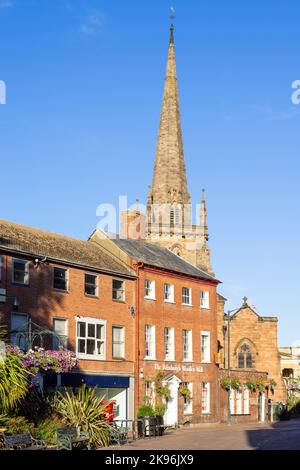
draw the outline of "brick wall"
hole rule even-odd
[[[106,320],[106,361],[92,360],[79,360],[79,368],[83,371],[98,374],[111,374],[134,375],[135,347],[135,320],[131,315],[130,307],[135,305],[135,292],[134,281],[130,279],[125,279],[126,289],[126,299],[123,303],[112,301],[112,279],[117,277],[98,273],[99,279],[99,298],[88,297],[84,293],[84,273],[90,271],[68,266],[63,266],[69,269],[69,289],[67,293],[57,291],[53,289],[53,264],[40,264],[39,269],[34,268],[34,260],[27,258],[30,263],[30,286],[21,286],[12,284],[11,261],[12,257],[1,252],[2,256],[2,276],[0,282],[0,288],[7,288],[7,302],[0,305],[1,321],[4,321],[10,328],[10,318],[13,311],[13,298],[17,298],[19,302],[18,313],[25,313],[29,315],[32,321],[46,329],[53,329],[53,318],[63,318],[68,320],[68,329],[69,349],[75,351],[76,345],[76,316]],[[119,361],[112,358],[112,325],[125,327],[125,361]],[[15,257],[27,259],[19,255]]]
[[[139,368],[142,372],[141,377],[136,378],[139,385],[139,395],[137,399],[141,404],[144,396],[145,380],[154,381],[159,369],[167,375],[173,373],[183,382],[193,382],[193,414],[183,416],[183,398],[179,395],[179,423],[189,422],[193,423],[218,420],[218,394],[217,377],[218,369],[214,361],[217,348],[217,332],[216,311],[217,305],[216,286],[211,283],[161,272],[148,268],[139,270],[139,292],[140,296],[139,309],[139,332],[140,336],[139,361]],[[156,326],[156,361],[145,361],[145,328],[147,324]],[[164,352],[164,327],[175,328],[175,362],[165,361]],[[182,329],[193,330],[193,363],[183,364]],[[202,331],[210,332],[211,338],[211,364],[205,364],[201,363],[200,337]],[[211,412],[208,416],[201,413],[201,382],[209,382],[211,386]],[[148,300],[144,298],[144,284],[146,279],[155,281],[156,289],[156,300]],[[175,303],[171,304],[164,302],[164,283],[174,284],[175,294]],[[200,290],[210,291],[210,310],[205,310],[200,308]],[[182,287],[192,288],[192,307],[182,305]],[[186,372],[182,371],[183,366],[199,367],[203,368],[203,372]],[[163,370],[166,365],[181,369],[176,371]]]

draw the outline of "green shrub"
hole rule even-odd
[[[155,411],[151,405],[143,405],[139,407],[138,412],[138,418],[149,417],[155,416]]]
[[[27,433],[33,433],[34,425],[34,424],[29,422],[24,416],[8,416],[10,417],[6,417],[1,420],[1,426],[2,424],[6,429],[5,433],[11,435]]]
[[[93,447],[108,447],[110,440],[110,434],[112,428],[108,421],[105,409],[107,409],[107,404],[102,406],[103,397],[96,396],[96,388],[87,388],[85,384],[75,393],[70,392],[65,389],[56,393],[54,400],[54,407],[61,419],[64,425],[68,427],[74,427],[79,431],[84,431],[89,433]]]
[[[7,348],[5,359],[0,361],[0,412],[5,412],[13,410],[20,401],[27,393],[28,382],[31,375],[25,367],[21,358],[11,348]],[[1,325],[0,330],[0,341],[4,340],[5,336],[5,330]]]
[[[157,405],[154,409],[154,414],[155,416],[159,416],[163,417],[165,415],[166,409],[166,405],[160,404],[162,405]]]
[[[38,439],[43,440],[49,445],[56,445],[57,443],[57,435],[56,433],[57,429],[63,427],[62,422],[57,419],[49,418],[39,422],[35,427],[33,433],[34,438]]]

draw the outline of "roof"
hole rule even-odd
[[[0,220],[0,249],[3,249],[39,257],[46,257],[64,263],[77,265],[100,271],[104,271],[113,274],[135,277],[133,271],[124,264],[120,262],[92,242],[69,237],[30,227],[18,224],[4,220]]]
[[[165,248],[153,244],[138,240],[116,238],[112,240],[117,246],[125,252],[133,259],[136,261],[141,262],[149,266],[164,269],[170,271],[179,273],[194,277],[211,281],[215,283],[220,283],[217,279],[211,275],[197,268],[172,252]]]

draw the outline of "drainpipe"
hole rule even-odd
[[[138,407],[140,399],[140,270],[144,267],[143,263],[138,263],[134,265],[137,275],[136,290],[137,305],[136,316],[136,373],[136,391],[137,389],[136,396],[136,403]]]

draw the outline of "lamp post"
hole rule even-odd
[[[226,325],[223,331],[226,331],[227,328],[227,338],[228,342],[227,346],[228,346],[227,359],[227,363],[228,379],[230,384],[230,336],[231,318],[231,314],[239,310],[241,308],[236,308],[238,309],[231,310],[227,312],[227,322],[228,324],[226,329]],[[232,421],[231,416],[230,402],[231,392],[231,386],[228,392],[228,406],[227,425],[231,425]]]

